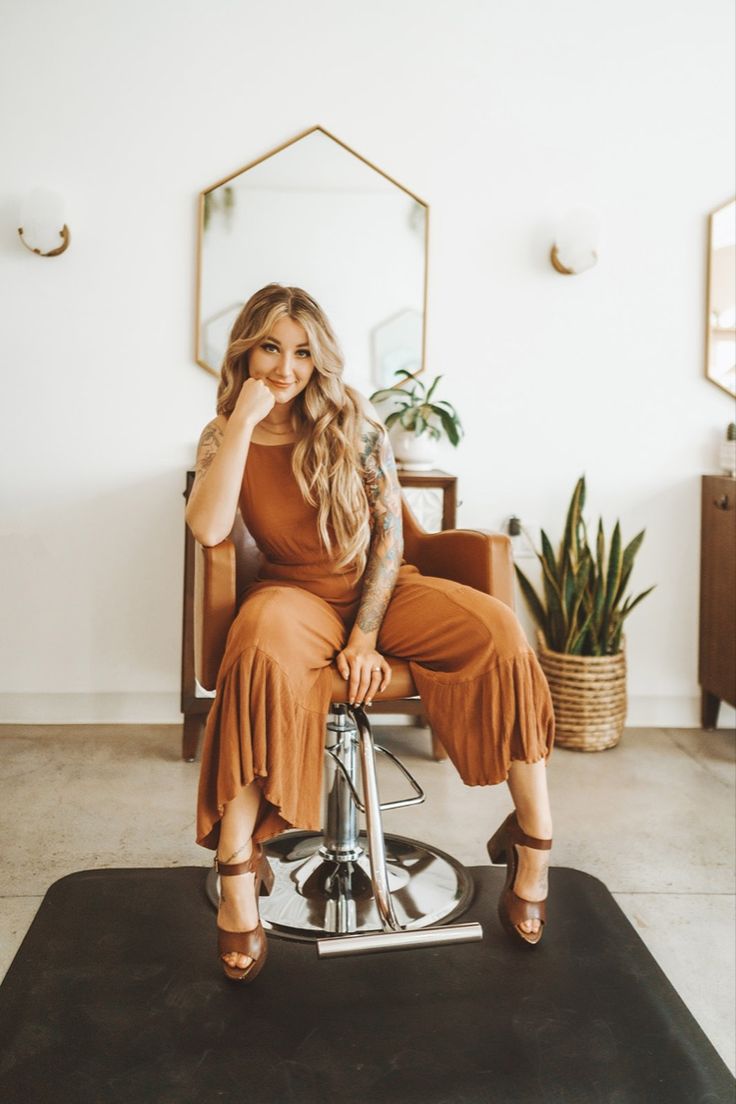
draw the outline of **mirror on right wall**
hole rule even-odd
[[[709,243],[706,339],[706,377],[736,399],[736,199],[732,199],[709,215]]]

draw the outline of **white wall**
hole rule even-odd
[[[461,478],[461,524],[494,527],[514,511],[557,539],[575,479],[587,473],[590,518],[621,519],[625,538],[647,527],[633,586],[658,586],[628,621],[630,724],[696,724],[700,474],[715,471],[716,441],[733,415],[732,402],[703,377],[705,215],[734,191],[733,7],[730,0],[520,0],[376,0],[369,6],[325,0],[268,4],[188,0],[2,0],[0,247],[3,299],[1,556],[3,611],[0,720],[177,720],[180,654],[184,478],[201,427],[214,413],[215,380],[193,362],[193,313],[197,191],[318,122],[431,203],[427,370],[446,373],[446,393],[463,413],[468,439],[443,462]],[[16,241],[17,204],[26,187],[58,188],[68,199],[72,247],[59,259],[35,259]],[[600,265],[579,279],[557,276],[546,261],[555,219],[576,204],[599,210],[605,234]]]

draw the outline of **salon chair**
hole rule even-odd
[[[262,923],[271,936],[315,942],[320,957],[398,949],[421,945],[475,941],[483,937],[480,925],[452,923],[470,906],[474,887],[468,871],[453,857],[426,843],[383,832],[381,812],[423,802],[423,789],[394,754],[374,743],[366,711],[345,703],[345,682],[334,667],[332,706],[326,724],[323,832],[292,830],[265,843],[264,848],[275,875],[274,889],[259,901]],[[204,690],[214,690],[229,628],[238,610],[243,590],[255,576],[260,554],[239,513],[230,536],[214,548],[195,543],[194,633],[196,679]],[[513,607],[513,566],[510,537],[465,529],[426,533],[402,498],[404,558],[425,575],[442,577],[468,585]],[[387,702],[394,713],[422,711],[408,662],[388,656],[393,675],[387,691],[373,695],[374,706]],[[412,795],[392,802],[380,802],[376,770],[376,751],[396,765],[412,789]],[[207,896],[216,908],[219,902],[219,878],[213,868],[207,879]],[[366,831],[358,831],[358,811],[365,813]]]

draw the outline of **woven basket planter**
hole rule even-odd
[[[537,630],[539,661],[550,688],[555,714],[555,744],[561,747],[584,751],[600,751],[614,746],[619,742],[624,726],[627,711],[625,643],[622,637],[622,651],[616,655],[597,657],[571,655],[548,650],[541,632]]]

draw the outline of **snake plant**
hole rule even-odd
[[[443,430],[453,446],[457,446],[464,431],[455,408],[448,402],[441,400],[432,401],[435,389],[442,376],[437,376],[427,390],[422,382],[405,369],[398,369],[394,373],[400,380],[390,388],[381,389],[370,395],[370,401],[398,400],[399,405],[388,414],[384,420],[385,427],[390,428],[397,420],[403,429],[414,432],[418,438],[425,431],[432,439],[439,440]],[[405,385],[411,380],[411,389]]]
[[[623,596],[632,571],[634,558],[644,538],[644,529],[622,550],[621,530],[618,519],[613,530],[607,564],[603,522],[599,517],[595,557],[590,550],[586,525],[582,516],[586,491],[584,474],[577,482],[568,510],[563,539],[556,559],[546,532],[541,531],[542,554],[535,552],[541,564],[545,605],[517,564],[515,568],[522,592],[532,615],[542,631],[548,648],[557,652],[585,656],[615,655],[621,651],[621,638],[624,621],[636,606],[653,590],[654,585],[634,598]]]

